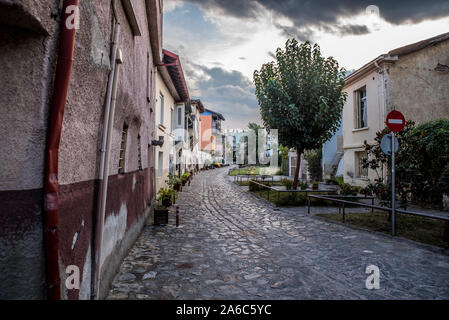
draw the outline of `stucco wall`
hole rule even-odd
[[[449,65],[449,41],[445,41],[435,45],[399,58],[390,68],[390,96],[391,106],[402,112],[406,119],[410,119],[420,123],[440,118],[449,118],[449,73],[445,72],[439,72],[434,70],[438,63],[445,65]]]
[[[9,286],[1,286],[0,299],[45,298],[44,265],[42,235],[42,184],[47,122],[57,50],[58,21],[49,17],[58,16],[58,1],[24,1],[23,10],[19,10],[18,20],[27,19],[42,26],[32,32],[17,25],[0,26],[0,105],[3,111],[1,133],[6,141],[2,146],[0,158],[6,167],[0,177],[0,256],[0,282]],[[110,1],[80,1],[80,27],[77,31],[73,67],[65,111],[59,154],[59,205],[60,223],[59,236],[62,297],[70,299],[89,299],[92,266],[94,225],[97,205],[97,184],[106,90],[110,69],[109,63],[113,28],[113,14]],[[118,19],[121,25],[119,44],[123,57],[118,84],[116,109],[112,135],[109,186],[105,222],[104,244],[112,244],[103,256],[101,295],[104,296],[122,258],[141,230],[148,212],[151,196],[152,149],[149,145],[154,128],[151,110],[153,95],[148,102],[148,88],[154,85],[147,81],[154,65],[150,41],[145,0],[137,0],[134,5],[142,36],[134,37],[120,1],[116,1]],[[77,265],[81,272],[81,290],[66,290],[64,283],[66,265]],[[129,126],[126,150],[125,173],[117,174],[123,123]],[[140,134],[141,170],[138,163],[138,135]],[[29,18],[30,12],[36,15]],[[0,10],[4,1],[0,1]]]
[[[378,72],[374,71],[347,87],[343,90],[348,94],[346,102],[343,109],[343,134],[344,154],[343,158],[344,174],[344,178],[345,182],[355,185],[367,185],[367,179],[360,179],[356,177],[355,152],[359,151],[363,151],[363,145],[365,140],[369,143],[373,143],[377,131],[383,129],[384,125],[385,112],[384,103],[384,92],[381,85],[382,81],[381,76]],[[355,129],[355,98],[355,91],[363,87],[366,86],[367,106],[367,127],[362,129]],[[375,179],[375,173],[369,170],[368,174],[368,178]]]
[[[0,176],[0,299],[37,299],[45,297],[44,284],[44,273],[42,215],[44,151],[46,138],[47,116],[51,94],[54,65],[56,55],[58,23],[52,16],[52,12],[57,12],[58,1],[45,1],[39,2],[25,0],[21,1],[9,1],[0,1],[0,99],[1,121],[0,132],[2,139],[0,146],[0,160],[3,166]]]
[[[162,136],[164,137],[164,143],[162,147],[158,146],[155,147],[155,168],[156,192],[161,188],[167,186],[166,182],[169,172],[169,164],[170,154],[173,155],[173,165],[175,164],[174,147],[174,136],[173,132],[170,132],[170,123],[171,119],[170,110],[173,110],[173,116],[175,116],[175,101],[163,79],[158,71],[156,79],[155,103],[155,119],[157,130],[157,137]],[[160,128],[160,92],[164,97],[164,106],[163,125],[166,129]],[[163,152],[163,166],[162,175],[159,177],[159,152]]]

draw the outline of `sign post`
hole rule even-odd
[[[395,197],[395,152],[396,148],[395,143],[396,138],[395,137],[395,132],[399,132],[402,131],[405,125],[405,119],[403,115],[398,111],[393,110],[387,115],[386,122],[387,127],[390,129],[391,133],[391,173],[392,195],[391,206],[392,206],[391,210],[392,216],[391,215],[392,223],[392,235],[395,236],[396,232],[396,213],[395,208],[396,210]]]

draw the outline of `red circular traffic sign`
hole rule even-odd
[[[393,132],[398,132],[402,131],[405,125],[405,119],[402,113],[398,112],[400,111],[393,110],[387,115],[386,122],[387,127]]]

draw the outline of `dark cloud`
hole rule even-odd
[[[372,1],[358,0],[342,0],[338,1],[330,0],[254,0],[250,1],[234,0],[184,0],[184,1],[200,5],[204,9],[217,11],[217,14],[225,14],[237,17],[252,19],[257,18],[260,14],[262,8],[267,9],[278,15],[290,18],[294,22],[294,27],[281,27],[286,34],[297,35],[300,28],[317,27],[322,27],[327,25],[336,26],[337,22],[340,17],[349,17],[359,13],[364,12],[369,5],[373,5]],[[416,23],[428,19],[434,19],[447,16],[449,15],[449,0],[432,0],[428,1],[416,0],[381,0],[373,3],[379,8],[381,16],[390,23],[397,24],[402,24],[406,22],[411,22]],[[363,34],[368,32],[368,28],[361,26],[350,26],[348,27],[335,27],[340,34]],[[310,35],[306,33],[299,34],[303,39]]]
[[[253,83],[239,71],[228,71],[220,67],[208,67],[192,63],[188,63],[186,67],[186,74],[191,82],[195,87],[194,89],[201,100],[205,103],[206,107],[223,114],[226,119],[227,127],[239,128],[239,127],[246,126],[249,121],[259,122],[259,112],[258,103],[255,94],[255,89]]]

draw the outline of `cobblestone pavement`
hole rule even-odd
[[[235,185],[227,175],[227,168],[202,172],[195,176],[191,186],[185,187],[179,198],[181,228],[176,228],[174,214],[170,215],[170,223],[166,226],[147,226],[125,259],[113,283],[108,299],[449,299],[449,255],[403,240],[327,222],[306,213],[308,208],[284,209],[276,210],[271,204],[252,195],[243,187]],[[367,290],[364,283],[369,275],[364,271],[368,265],[377,265],[380,270],[380,290]],[[323,213],[332,209],[322,208]]]

